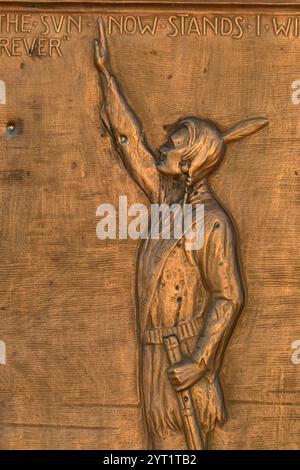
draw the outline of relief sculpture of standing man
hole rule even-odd
[[[207,437],[217,424],[222,425],[227,417],[219,375],[224,352],[242,309],[244,301],[244,293],[238,257],[237,238],[234,226],[228,214],[215,198],[207,182],[207,177],[215,170],[222,160],[228,143],[239,139],[257,131],[267,124],[267,119],[257,118],[243,121],[223,132],[214,122],[194,117],[186,117],[175,124],[166,144],[159,149],[160,158],[156,157],[147,144],[139,121],[124,97],[117,82],[111,72],[103,22],[99,19],[99,39],[95,41],[95,63],[100,75],[103,95],[101,117],[111,136],[113,145],[129,174],[142,189],[151,203],[171,203],[181,201],[194,205],[204,204],[204,244],[199,250],[187,250],[185,237],[169,241],[149,238],[141,242],[137,262],[137,293],[139,326],[141,349],[141,379],[143,408],[149,439],[149,447],[156,449],[187,449],[187,441],[177,394],[188,389],[191,396],[203,444],[207,447]],[[170,367],[164,341],[171,334],[179,340],[182,358]],[[170,191],[171,185],[164,182],[169,178],[178,185],[180,191]]]

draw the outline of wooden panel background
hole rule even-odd
[[[127,195],[129,203],[147,202],[118,162],[100,125],[98,79],[92,57],[92,41],[96,34],[96,17],[105,11],[99,7],[82,14],[83,33],[74,33],[62,45],[63,57],[1,57],[1,77],[7,84],[7,105],[0,105],[0,176],[1,226],[0,337],[7,345],[7,365],[0,365],[0,449],[32,448],[53,449],[143,448],[145,444],[141,423],[137,382],[137,348],[134,305],[136,242],[129,240],[101,241],[96,238],[96,207],[103,202],[118,204],[118,195]],[[162,126],[186,115],[194,114],[212,118],[225,127],[247,117],[266,116],[270,121],[270,128],[230,146],[224,164],[211,181],[216,193],[234,217],[240,235],[241,253],[247,289],[247,304],[226,353],[222,377],[230,417],[223,429],[217,429],[211,440],[211,448],[281,448],[300,448],[300,367],[291,363],[291,343],[300,337],[299,239],[300,167],[300,109],[291,102],[291,82],[300,78],[300,38],[265,34],[260,38],[250,31],[241,39],[210,35],[206,37],[196,35],[169,37],[161,26],[155,35],[122,35],[116,32],[109,38],[113,70],[122,84],[124,92],[142,120],[150,143],[155,147],[162,143],[165,136]],[[230,14],[253,18],[258,11],[236,7]],[[30,13],[38,22],[40,13],[60,15],[44,8],[39,11],[19,8],[18,13]],[[158,15],[162,24],[173,13],[157,8],[147,16]],[[10,121],[16,121],[18,132],[9,136],[6,127]],[[216,15],[207,8],[194,8],[195,15]],[[278,16],[279,12],[261,8],[262,15]],[[280,19],[300,13],[295,8]],[[63,13],[77,15],[75,6]],[[135,15],[143,15],[140,10],[128,10]],[[217,13],[229,16],[221,7]],[[1,6],[1,13],[10,11]],[[116,9],[112,15],[121,16]]]

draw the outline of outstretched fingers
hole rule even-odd
[[[100,45],[98,39],[95,39],[94,42],[94,48],[96,56],[98,56],[99,55],[100,57]]]
[[[99,40],[98,42],[100,54],[103,56],[106,54],[107,48],[106,37],[105,33],[104,24],[102,17],[99,17],[98,20],[98,24]]]
[[[96,38],[94,41],[94,56],[95,64],[99,67],[101,66],[102,60],[100,46],[99,42]]]

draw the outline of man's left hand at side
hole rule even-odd
[[[181,391],[192,386],[203,377],[207,370],[202,361],[199,365],[194,359],[186,358],[168,368],[168,373],[169,379],[171,383],[177,391]]]

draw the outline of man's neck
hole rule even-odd
[[[203,179],[196,181],[189,187],[188,194],[187,203],[193,203],[197,202],[201,203],[201,201],[205,199],[210,196],[211,196],[211,192],[207,181],[205,177]]]

